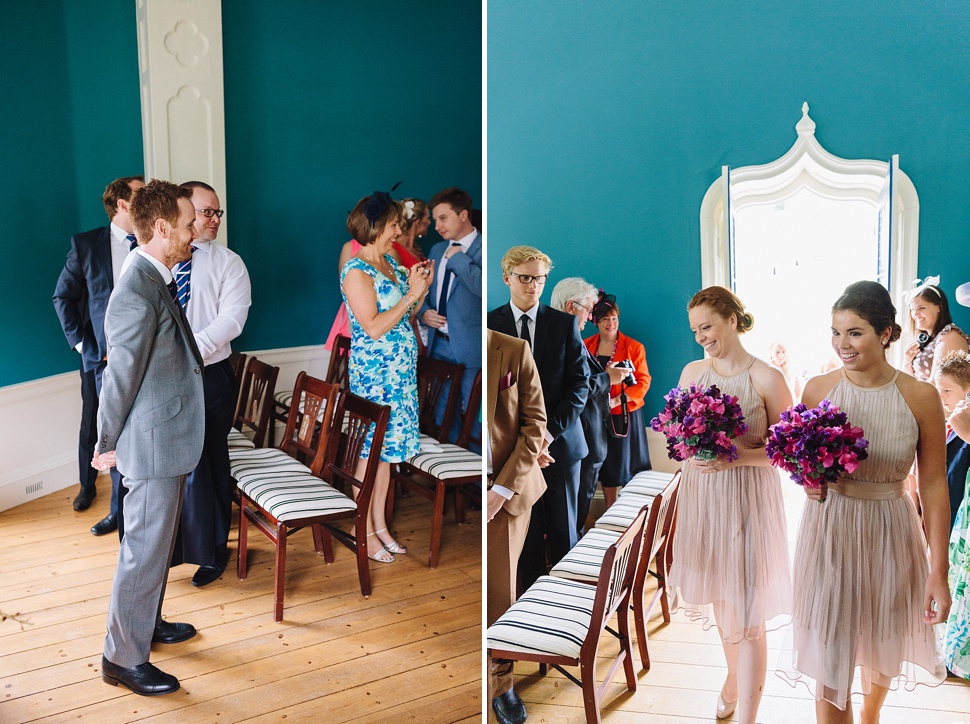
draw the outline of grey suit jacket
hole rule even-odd
[[[106,311],[105,330],[108,350],[107,365],[104,373],[98,418],[100,452],[116,450],[118,470],[126,477],[136,479],[173,477],[191,472],[200,460],[204,437],[204,405],[201,356],[188,323],[170,294],[158,270],[143,256],[138,254],[112,294]]]

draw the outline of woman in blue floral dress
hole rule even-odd
[[[390,465],[417,454],[419,447],[417,383],[416,378],[417,345],[410,319],[420,306],[429,288],[433,270],[432,262],[420,262],[408,270],[396,263],[389,253],[394,240],[400,233],[401,206],[386,193],[376,192],[359,201],[347,218],[348,231],[363,246],[341,271],[341,288],[351,322],[351,348],[349,362],[349,386],[352,393],[391,408],[372,496],[368,524],[368,557],[379,562],[393,562],[395,553],[403,554],[408,551],[393,538],[387,528],[384,512],[390,477]],[[362,457],[369,458],[370,440],[365,443]]]

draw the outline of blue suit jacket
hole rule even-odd
[[[533,346],[533,355],[539,374],[547,417],[546,427],[553,439],[549,451],[555,461],[550,467],[563,467],[578,462],[587,456],[588,448],[580,417],[585,407],[589,392],[587,355],[574,317],[540,303],[537,313]],[[518,338],[511,306],[506,304],[488,313],[487,322],[488,328]]]
[[[446,261],[454,275],[448,296],[447,319],[449,339],[452,351],[458,361],[467,368],[481,368],[482,320],[482,236],[477,233],[467,252],[455,254]],[[429,309],[436,310],[437,288],[437,273],[420,311],[419,316]],[[451,242],[443,241],[433,246],[429,258],[434,261],[436,269],[440,267],[443,255]],[[431,327],[427,349],[432,350],[437,330]]]
[[[96,368],[105,357],[107,350],[104,329],[104,321],[109,298],[113,289],[113,280],[110,238],[110,225],[74,235],[65,265],[58,279],[53,297],[53,302],[64,333],[70,346],[74,348],[79,342],[83,342],[82,355],[84,370],[90,371]]]

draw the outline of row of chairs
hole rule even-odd
[[[274,619],[281,622],[283,616],[287,539],[306,526],[312,529],[315,551],[323,553],[327,564],[334,561],[332,540],[334,536],[356,553],[361,594],[368,597],[372,590],[366,546],[368,512],[379,456],[371,455],[361,476],[358,471],[362,448],[368,436],[376,450],[381,448],[391,408],[364,400],[332,382],[318,380],[301,371],[292,394],[282,441],[278,447],[262,447],[269,436],[276,380],[280,370],[251,356],[242,362],[232,359],[234,370],[242,370],[234,430],[230,434],[230,467],[237,486],[234,492],[240,509],[237,575],[243,580],[247,575],[249,525],[253,525],[275,545]],[[349,531],[337,526],[338,522],[351,523]]]
[[[537,662],[542,676],[551,666],[582,688],[587,724],[600,723],[600,703],[606,688],[622,665],[628,689],[635,692],[637,685],[629,626],[629,611],[633,611],[642,671],[650,668],[646,626],[654,606],[660,601],[664,623],[671,622],[666,577],[672,560],[676,505],[680,476],[650,471],[636,475],[624,488],[618,500],[568,554],[546,576],[540,577],[486,632],[488,652],[493,658]],[[619,649],[602,684],[597,688],[595,670],[602,632],[608,631],[619,640]],[[646,576],[656,579],[657,589],[650,601],[646,602]],[[561,667],[580,667],[579,678]],[[617,619],[616,632],[607,626],[615,614]]]

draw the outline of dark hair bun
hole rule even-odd
[[[901,336],[902,331],[901,327],[898,323],[894,322],[892,326],[891,334],[889,340],[890,344],[898,340]]]

